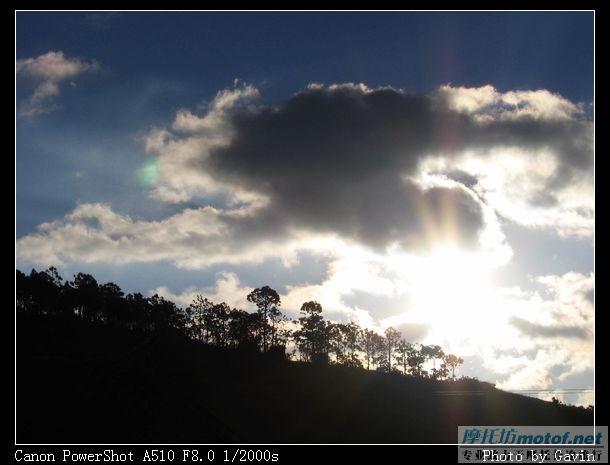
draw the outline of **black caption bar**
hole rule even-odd
[[[13,450],[14,454],[11,458],[14,463],[37,462],[75,463],[157,463],[165,465],[191,463],[239,464],[252,463],[299,463],[304,460],[319,461],[331,460],[335,458],[342,460],[361,460],[365,457],[374,457],[375,461],[396,459],[420,456],[429,458],[455,460],[455,453],[457,446],[415,445],[238,445],[51,445],[16,445]]]

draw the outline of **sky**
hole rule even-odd
[[[594,204],[594,17],[592,12],[317,13],[121,12],[16,12],[16,267],[24,271],[55,266],[66,279],[83,270],[102,282],[115,281],[125,292],[159,293],[186,307],[196,294],[251,310],[245,296],[255,287],[270,285],[280,292],[284,312],[295,319],[303,301],[319,300],[327,318],[381,330],[393,325],[411,342],[438,344],[465,358],[459,373],[495,383],[507,390],[546,390],[541,396],[586,405],[593,403],[591,392],[565,393],[565,389],[593,388]]]

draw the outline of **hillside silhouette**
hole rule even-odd
[[[105,301],[98,292],[109,285],[98,285],[84,275],[66,284],[52,271],[17,275],[17,361],[16,384],[17,442],[32,443],[365,443],[455,443],[458,425],[592,425],[593,410],[553,403],[498,390],[488,383],[450,376],[447,367],[425,370],[420,358],[439,351],[426,346],[411,350],[404,373],[392,365],[392,344],[400,345],[399,335],[386,332],[385,343],[388,365],[378,358],[376,370],[365,370],[361,358],[367,349],[350,352],[348,343],[343,352],[334,352],[332,341],[344,332],[324,332],[341,326],[322,325],[319,304],[306,307],[299,330],[290,335],[305,354],[302,361],[289,361],[283,343],[289,335],[269,329],[279,302],[269,288],[257,289],[247,298],[264,310],[256,332],[245,332],[241,342],[233,344],[220,333],[195,338],[190,324],[177,316],[191,314],[154,295],[147,311],[147,325],[136,324],[117,311],[132,312],[124,303],[149,300],[119,296],[118,286]],[[244,313],[227,320],[227,324],[257,315]],[[214,327],[210,322],[194,332],[200,335]],[[229,310],[220,312],[218,307],[212,314],[229,315]]]

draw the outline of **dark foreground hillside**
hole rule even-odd
[[[458,425],[587,425],[593,423],[592,412],[495,390],[489,384],[474,382],[444,382],[371,372],[338,366],[322,366],[274,360],[254,354],[212,348],[190,340],[177,331],[168,330],[146,335],[57,317],[37,317],[18,315],[17,327],[17,441],[21,443],[173,443],[244,442],[341,443],[455,443]]]

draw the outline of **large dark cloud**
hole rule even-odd
[[[436,235],[457,235],[463,246],[474,245],[483,223],[481,205],[466,188],[437,187],[426,190],[408,178],[426,155],[439,154],[451,157],[467,148],[485,150],[505,146],[516,146],[527,149],[551,148],[561,161],[561,168],[552,183],[560,186],[576,171],[587,168],[591,162],[587,140],[588,125],[580,121],[550,121],[532,118],[481,122],[470,115],[451,110],[441,96],[416,96],[393,89],[366,91],[356,85],[306,90],[277,105],[257,108],[237,107],[225,113],[235,134],[229,144],[212,151],[209,157],[195,163],[194,169],[204,169],[223,182],[261,193],[270,198],[270,204],[259,217],[257,225],[247,224],[247,228],[279,231],[291,226],[319,231],[332,232],[378,247],[397,242],[411,246],[418,244],[434,230]]]

